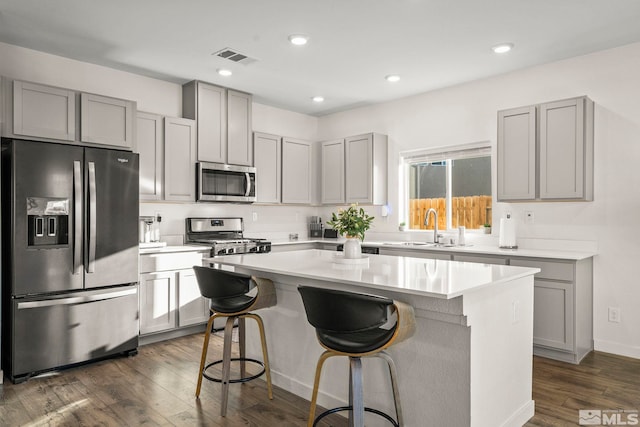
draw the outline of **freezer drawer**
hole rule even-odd
[[[136,350],[138,345],[138,293],[137,284],[89,291],[65,294],[46,299],[22,298],[13,300],[12,357],[11,378],[14,382],[22,377],[26,379],[33,374],[55,368]]]

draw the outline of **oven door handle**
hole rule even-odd
[[[251,180],[250,173],[246,172],[245,173],[245,179],[246,181],[245,186],[246,190],[245,193],[245,197],[248,197],[250,194],[252,186],[251,184]]]

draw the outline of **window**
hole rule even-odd
[[[428,227],[424,225],[425,214],[432,207],[438,214],[438,228],[443,230],[464,226],[468,229],[479,229],[485,224],[491,224],[492,203],[491,186],[491,148],[488,142],[476,144],[435,150],[420,150],[401,153],[401,168],[404,178],[404,187],[400,206],[405,210],[400,212],[410,229],[433,229],[433,218],[430,218]]]

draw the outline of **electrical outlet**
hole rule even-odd
[[[252,221],[255,222],[258,220],[258,214],[257,212],[253,212],[252,215]]]
[[[621,319],[621,317],[620,308],[616,307],[609,307],[608,310],[608,320],[609,322],[620,323]]]
[[[525,223],[528,224],[533,224],[534,222],[534,212],[532,211],[525,211],[524,213],[525,219]]]

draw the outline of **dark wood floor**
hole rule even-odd
[[[200,334],[185,337],[141,347],[138,356],[108,360],[33,379],[21,384],[15,385],[6,380],[0,387],[0,426],[42,425],[89,426],[137,426],[141,425],[182,426],[304,426],[309,402],[275,387],[273,401],[267,400],[265,382],[258,380],[242,385],[231,385],[227,418],[219,417],[219,383],[204,382],[200,400],[193,398],[202,340]],[[627,409],[640,410],[640,361],[601,353],[592,353],[578,366],[538,358],[534,359],[534,376],[533,397],[536,402],[536,415],[526,426],[563,426],[578,425],[578,409]],[[345,419],[333,415],[323,426],[346,426]],[[211,351],[218,351],[222,340],[213,336]]]

